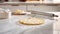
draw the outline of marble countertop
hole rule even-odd
[[[23,34],[23,32],[29,31],[28,30],[36,29],[36,28],[39,28],[42,29],[42,30],[45,29],[45,30],[52,30],[52,26],[51,25],[52,25],[53,20],[45,19],[46,20],[46,24],[43,25],[39,25],[39,26],[27,26],[27,25],[19,25],[19,23],[18,22],[21,19],[27,18],[27,16],[21,15],[20,16],[12,16],[11,18],[8,19],[2,19],[2,20],[0,20],[0,34]],[[49,21],[48,23],[47,21]],[[50,24],[50,25],[49,24]],[[48,25],[49,25],[49,26]],[[43,29],[42,28],[43,28]]]
[[[55,21],[56,20],[53,25],[53,29],[56,31],[60,31],[60,12],[49,12],[47,13],[52,13],[56,15],[58,15],[58,17],[54,17]]]
[[[55,14],[59,16],[59,17],[55,17],[55,20],[58,20],[56,21],[55,22],[53,26],[54,28],[54,30],[59,31],[60,31],[60,16],[60,12],[55,12]]]

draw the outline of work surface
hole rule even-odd
[[[27,31],[33,29],[37,29],[38,28],[45,31],[45,30],[49,30],[52,31],[53,27],[52,28],[53,24],[54,21],[53,20],[45,19],[45,24],[44,24],[37,26],[29,26],[20,24],[17,22],[21,19],[27,18],[27,16],[26,15],[23,15],[19,16],[12,16],[11,18],[7,19],[0,19],[0,34],[22,34]],[[46,33],[48,34],[47,31]],[[50,34],[52,33],[51,31]]]

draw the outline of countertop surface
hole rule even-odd
[[[54,17],[55,21],[56,20],[53,24],[53,29],[56,31],[60,31],[60,12],[49,12],[47,13],[52,13],[56,15],[58,15],[58,17]]]
[[[60,12],[51,12],[49,13],[54,13],[54,14],[59,16],[59,17],[54,17],[55,21],[56,20],[53,24],[53,34],[60,34],[60,17]]]
[[[17,22],[21,19],[27,18],[27,16],[26,16],[20,15],[22,16],[12,16],[11,18],[7,19],[1,19],[0,22],[0,34],[23,34],[23,32],[25,32],[29,30],[35,31],[31,29],[35,29],[38,28],[45,31],[46,30],[50,30],[50,33],[53,33],[51,32],[52,30],[52,24],[54,21],[53,20],[45,19],[46,23],[45,25],[33,26],[21,25]],[[47,31],[46,33],[48,34]],[[48,21],[50,22],[47,22]],[[50,24],[50,25],[49,26],[49,24]],[[43,32],[42,31],[42,33],[43,33]]]
[[[60,17],[60,12],[55,12],[55,14],[59,16],[59,17],[54,17],[56,18],[54,19],[58,21],[55,21],[54,25],[53,28],[54,26],[54,30],[59,31],[60,31]]]

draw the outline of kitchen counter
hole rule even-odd
[[[46,20],[46,24],[45,25],[39,25],[39,26],[27,26],[27,25],[19,25],[19,23],[18,22],[20,19],[29,18],[27,16],[24,15],[20,15],[20,16],[12,16],[11,18],[8,19],[2,19],[2,20],[0,20],[0,34],[23,34],[25,32],[31,29],[39,28],[39,29],[42,29],[42,30],[45,29],[44,31],[46,30],[51,30],[50,32],[51,33],[52,30],[52,22],[54,22],[53,20],[45,19]],[[47,21],[49,21],[48,23]],[[49,25],[50,24],[50,25]],[[43,29],[42,28],[43,28]],[[43,32],[42,33],[43,33]],[[46,32],[47,33],[47,32]]]
[[[60,34],[60,16],[60,12],[55,12],[54,14],[58,15],[59,17],[54,19],[57,20],[57,22],[56,20],[53,26],[54,30],[54,34]]]
[[[47,13],[52,13],[59,16],[59,17],[54,17],[55,21],[56,20],[53,24],[53,28],[54,32],[53,30],[54,34],[60,34],[60,16],[60,12],[49,12]]]

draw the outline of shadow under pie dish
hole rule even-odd
[[[29,18],[25,19],[19,20],[19,23],[26,25],[39,25],[44,24],[44,19],[40,18]]]

